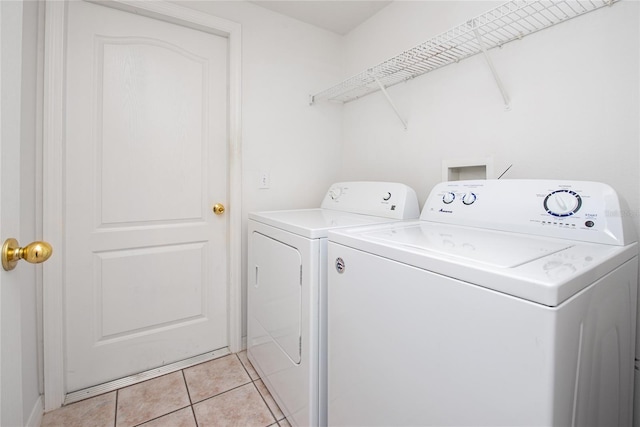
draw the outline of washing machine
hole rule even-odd
[[[330,231],[328,247],[328,425],[340,426],[630,426],[632,421],[633,379],[637,294],[638,248],[628,209],[612,188],[602,183],[543,180],[450,181],[434,186],[417,221]]]
[[[247,345],[248,357],[290,423],[299,426],[311,426],[326,425],[326,241],[328,230],[343,227],[386,223],[419,218],[419,206],[415,192],[405,185],[397,183],[367,182],[347,182],[331,185],[319,208],[253,213],[249,214],[248,233],[248,327]]]

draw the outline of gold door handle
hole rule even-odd
[[[223,204],[218,203],[213,206],[213,211],[216,215],[220,215],[224,213],[225,212],[225,208]]]
[[[1,255],[4,270],[9,271],[14,269],[20,259],[23,259],[30,263],[41,263],[49,259],[53,251],[52,247],[49,243],[42,241],[36,241],[31,243],[24,247],[20,247],[18,241],[13,238],[9,238],[3,243]]]

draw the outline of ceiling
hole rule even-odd
[[[263,0],[254,0],[252,3],[290,17],[327,30],[343,35],[347,33],[388,5],[392,1],[334,0],[283,0],[279,1]]]

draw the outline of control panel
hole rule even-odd
[[[429,221],[538,235],[606,244],[625,245],[637,240],[629,209],[626,204],[611,187],[603,183],[579,181],[530,180],[475,180],[445,182],[435,185],[422,210],[421,219]]]
[[[398,183],[378,182],[360,181],[356,182],[344,182],[331,185],[321,204],[321,208],[382,217],[400,219],[417,219],[420,214],[416,193],[413,189],[403,184]]]

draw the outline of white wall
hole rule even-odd
[[[483,57],[476,56],[390,88],[389,93],[409,125],[406,132],[380,92],[349,103],[344,106],[342,179],[397,180],[415,188],[422,204],[433,185],[441,180],[441,160],[493,157],[497,174],[514,164],[504,178],[548,178],[604,181],[617,189],[628,201],[637,225],[639,186],[639,16],[640,2],[624,1],[489,51],[512,101],[512,111],[504,111],[502,99]],[[349,34],[345,41],[346,75],[352,75],[404,51],[501,3],[493,2],[396,1]]]
[[[207,12],[213,15],[240,23],[242,27],[242,100],[243,242],[246,242],[246,220],[248,212],[265,210],[316,207],[328,187],[338,174],[341,166],[339,158],[341,127],[340,109],[332,105],[308,106],[309,95],[339,80],[342,74],[340,51],[342,40],[340,36],[283,16],[247,2],[195,2],[179,1],[180,5]],[[259,171],[270,171],[271,185],[269,189],[258,189]],[[246,272],[243,268],[243,319],[246,319]],[[243,266],[246,266],[246,244],[243,255]],[[243,336],[246,336],[246,321],[243,321]]]
[[[638,224],[639,175],[638,78],[639,2],[622,2],[491,51],[491,55],[512,100],[512,111],[504,111],[501,97],[483,57],[477,56],[391,88],[389,92],[409,125],[405,131],[380,92],[339,107],[321,102],[309,108],[307,95],[327,88],[341,79],[366,69],[503,2],[469,1],[395,1],[343,38],[245,2],[178,2],[182,5],[242,23],[243,45],[242,107],[243,195],[243,241],[246,241],[246,215],[252,211],[316,206],[330,182],[338,180],[384,180],[404,182],[416,189],[422,204],[432,186],[441,180],[442,160],[493,157],[497,174],[514,164],[504,178],[553,178],[604,181],[615,187],[627,200]],[[259,171],[270,171],[271,188],[265,191],[258,188]],[[246,302],[246,276],[242,298]]]

